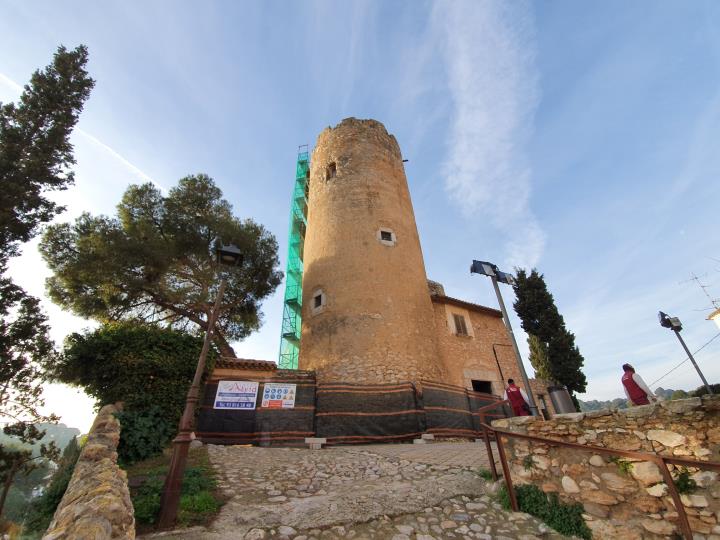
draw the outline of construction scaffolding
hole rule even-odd
[[[305,233],[307,224],[307,203],[309,191],[309,154],[307,145],[303,145],[298,148],[296,174],[291,203],[288,257],[287,265],[280,350],[278,366],[282,369],[297,369],[300,348],[303,264],[303,253]]]

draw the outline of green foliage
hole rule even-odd
[[[533,469],[535,467],[535,463],[533,459],[532,455],[528,454],[523,459],[523,464],[524,470],[528,471]]]
[[[120,440],[117,451],[120,464],[124,465],[133,463],[161,453],[177,431],[178,421],[172,422],[172,418],[168,418],[167,412],[159,406],[152,406],[144,410],[124,411],[116,414],[122,427]]]
[[[65,448],[57,469],[44,493],[32,503],[25,520],[25,530],[32,532],[41,533],[46,530],[66,490],[80,454],[81,448],[76,439],[72,439]]]
[[[673,480],[679,494],[689,494],[694,492],[698,488],[696,481],[690,477],[690,473],[687,468],[683,467],[676,474]]]
[[[241,220],[232,215],[232,208],[210,177],[201,174],[183,178],[165,197],[153,184],[133,185],[126,190],[115,217],[83,215],[73,223],[53,225],[44,234],[40,249],[53,274],[47,281],[49,296],[58,304],[82,316],[94,318],[103,322],[133,319],[149,322],[162,322],[180,329],[207,329],[207,317],[217,292],[216,263],[209,247],[215,237],[237,245],[244,255],[242,264],[226,269],[228,284],[223,300],[214,338],[224,355],[233,355],[227,339],[243,339],[260,326],[260,302],[275,290],[283,275],[278,270],[277,243],[273,235],[252,220]]]
[[[522,323],[523,329],[537,341],[536,348],[544,354],[547,361],[544,364],[542,354],[537,353],[535,359],[538,364],[537,371],[538,376],[565,385],[571,393],[585,391],[587,382],[582,370],[584,359],[575,343],[575,336],[567,330],[563,317],[559,314],[552,295],[547,289],[543,276],[534,269],[528,274],[524,269],[517,269],[516,278],[513,286],[516,296],[514,307]]]
[[[619,472],[624,475],[629,475],[633,467],[632,462],[623,459],[617,456],[612,456],[608,458],[608,462],[614,463],[617,467]]]
[[[704,385],[699,387],[695,391],[691,392],[690,397],[700,397],[707,394],[707,390]],[[716,395],[720,394],[720,384],[709,384],[711,390]]]
[[[221,505],[221,501],[213,494],[216,484],[211,470],[206,467],[189,467],[184,472],[178,516],[178,522],[182,525],[205,521],[207,517],[216,513]],[[143,524],[154,524],[160,509],[160,499],[164,483],[165,468],[151,475],[132,497],[136,520]]]
[[[690,396],[686,391],[682,390],[675,390],[671,395],[669,399],[671,400],[684,399],[690,397]]]
[[[61,46],[54,55],[53,62],[42,71],[35,71],[17,103],[0,104],[0,182],[3,186],[0,201],[0,260],[5,261],[8,257],[17,255],[20,243],[30,240],[36,234],[38,225],[48,222],[64,209],[45,197],[46,192],[65,189],[74,182],[74,175],[70,168],[75,162],[70,136],[94,83],[85,69],[88,58],[87,48],[82,46],[70,51]]]
[[[81,387],[101,404],[124,402],[125,406],[120,416],[122,428],[120,445],[118,449],[120,460],[126,464],[148,456],[150,452],[158,452],[168,443],[176,429],[185,404],[186,394],[193,378],[202,345],[201,338],[180,331],[160,328],[153,325],[124,322],[105,325],[93,331],[69,336],[66,340],[64,353],[49,373],[54,380]],[[206,367],[206,374],[211,370],[215,353],[211,350]]]
[[[50,66],[34,73],[17,103],[0,104],[0,184],[2,188],[0,199],[0,418],[9,423],[2,431],[30,444],[42,437],[43,432],[33,425],[38,422],[55,422],[57,417],[39,412],[43,404],[41,382],[43,366],[53,360],[54,348],[48,334],[47,318],[40,308],[39,300],[28,295],[4,275],[10,258],[17,255],[21,244],[32,238],[40,225],[51,220],[63,208],[45,197],[49,191],[65,189],[74,182],[70,168],[74,161],[69,137],[94,83],[84,69],[87,62],[87,49],[82,46],[72,51],[59,47]],[[5,480],[0,498],[0,514],[11,483],[16,476],[26,474],[37,466],[38,459],[25,449],[19,451],[0,444],[0,478]],[[50,444],[40,450],[47,457],[55,456],[56,449]]]
[[[529,355],[529,360],[535,371],[536,377],[552,381],[548,355],[548,348],[546,344],[540,340],[537,336],[531,334],[528,335]]]
[[[583,507],[580,503],[567,504],[560,501],[558,495],[554,493],[547,495],[534,484],[515,486],[516,495],[520,511],[530,514],[541,520],[561,534],[577,537],[588,540],[592,539],[592,534],[582,517]],[[498,493],[498,499],[501,505],[507,510],[511,509],[509,494],[504,483]]]
[[[477,472],[480,477],[487,481],[493,481],[492,471],[482,468]]]

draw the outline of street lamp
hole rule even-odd
[[[515,353],[517,363],[520,371],[528,398],[531,411],[534,416],[538,416],[538,411],[517,344],[511,325],[507,311],[498,286],[498,281],[509,285],[513,284],[514,280],[513,276],[508,273],[500,271],[496,265],[488,262],[473,260],[470,270],[470,272],[485,275],[491,278],[502,313],[504,322],[511,338],[511,342]]]
[[[173,441],[173,453],[168,473],[165,482],[161,499],[161,508],[158,523],[159,528],[168,528],[174,525],[176,518],[181,492],[182,481],[193,431],[195,413],[199,399],[200,384],[205,368],[206,360],[226,283],[226,278],[222,276],[213,308],[209,316],[204,341],[192,383],[188,391],[185,408],[179,424],[178,434]],[[239,248],[233,244],[225,245],[216,237],[213,247],[218,265],[238,266],[242,264],[243,256]]]
[[[708,383],[687,346],[686,345],[680,334],[683,327],[678,317],[671,317],[659,310],[658,316],[661,326],[670,329],[674,332],[699,375],[708,393],[713,395],[713,393]]]

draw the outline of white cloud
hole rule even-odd
[[[534,62],[535,49],[533,24],[529,3],[483,2],[468,2],[438,2],[433,11],[437,33],[442,41],[448,79],[448,85],[454,108],[449,141],[449,154],[444,165],[445,184],[450,195],[468,218],[494,226],[506,240],[505,265],[531,266],[536,264],[542,253],[546,237],[528,206],[531,189],[531,174],[525,150],[538,100],[538,77]]]

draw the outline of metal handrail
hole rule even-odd
[[[652,462],[658,465],[669,491],[678,514],[680,528],[686,540],[692,540],[693,536],[684,506],[667,465],[668,463],[701,469],[720,471],[720,462],[694,460],[633,451],[610,449],[596,446],[580,444],[513,432],[489,426],[483,422],[482,426],[485,436],[489,459],[494,473],[493,478],[497,480],[494,458],[487,436],[487,432],[492,432],[495,436],[499,454],[512,509],[519,512],[517,500],[510,473],[501,437],[500,435],[532,441],[554,446],[561,446],[603,454],[609,454]]]

